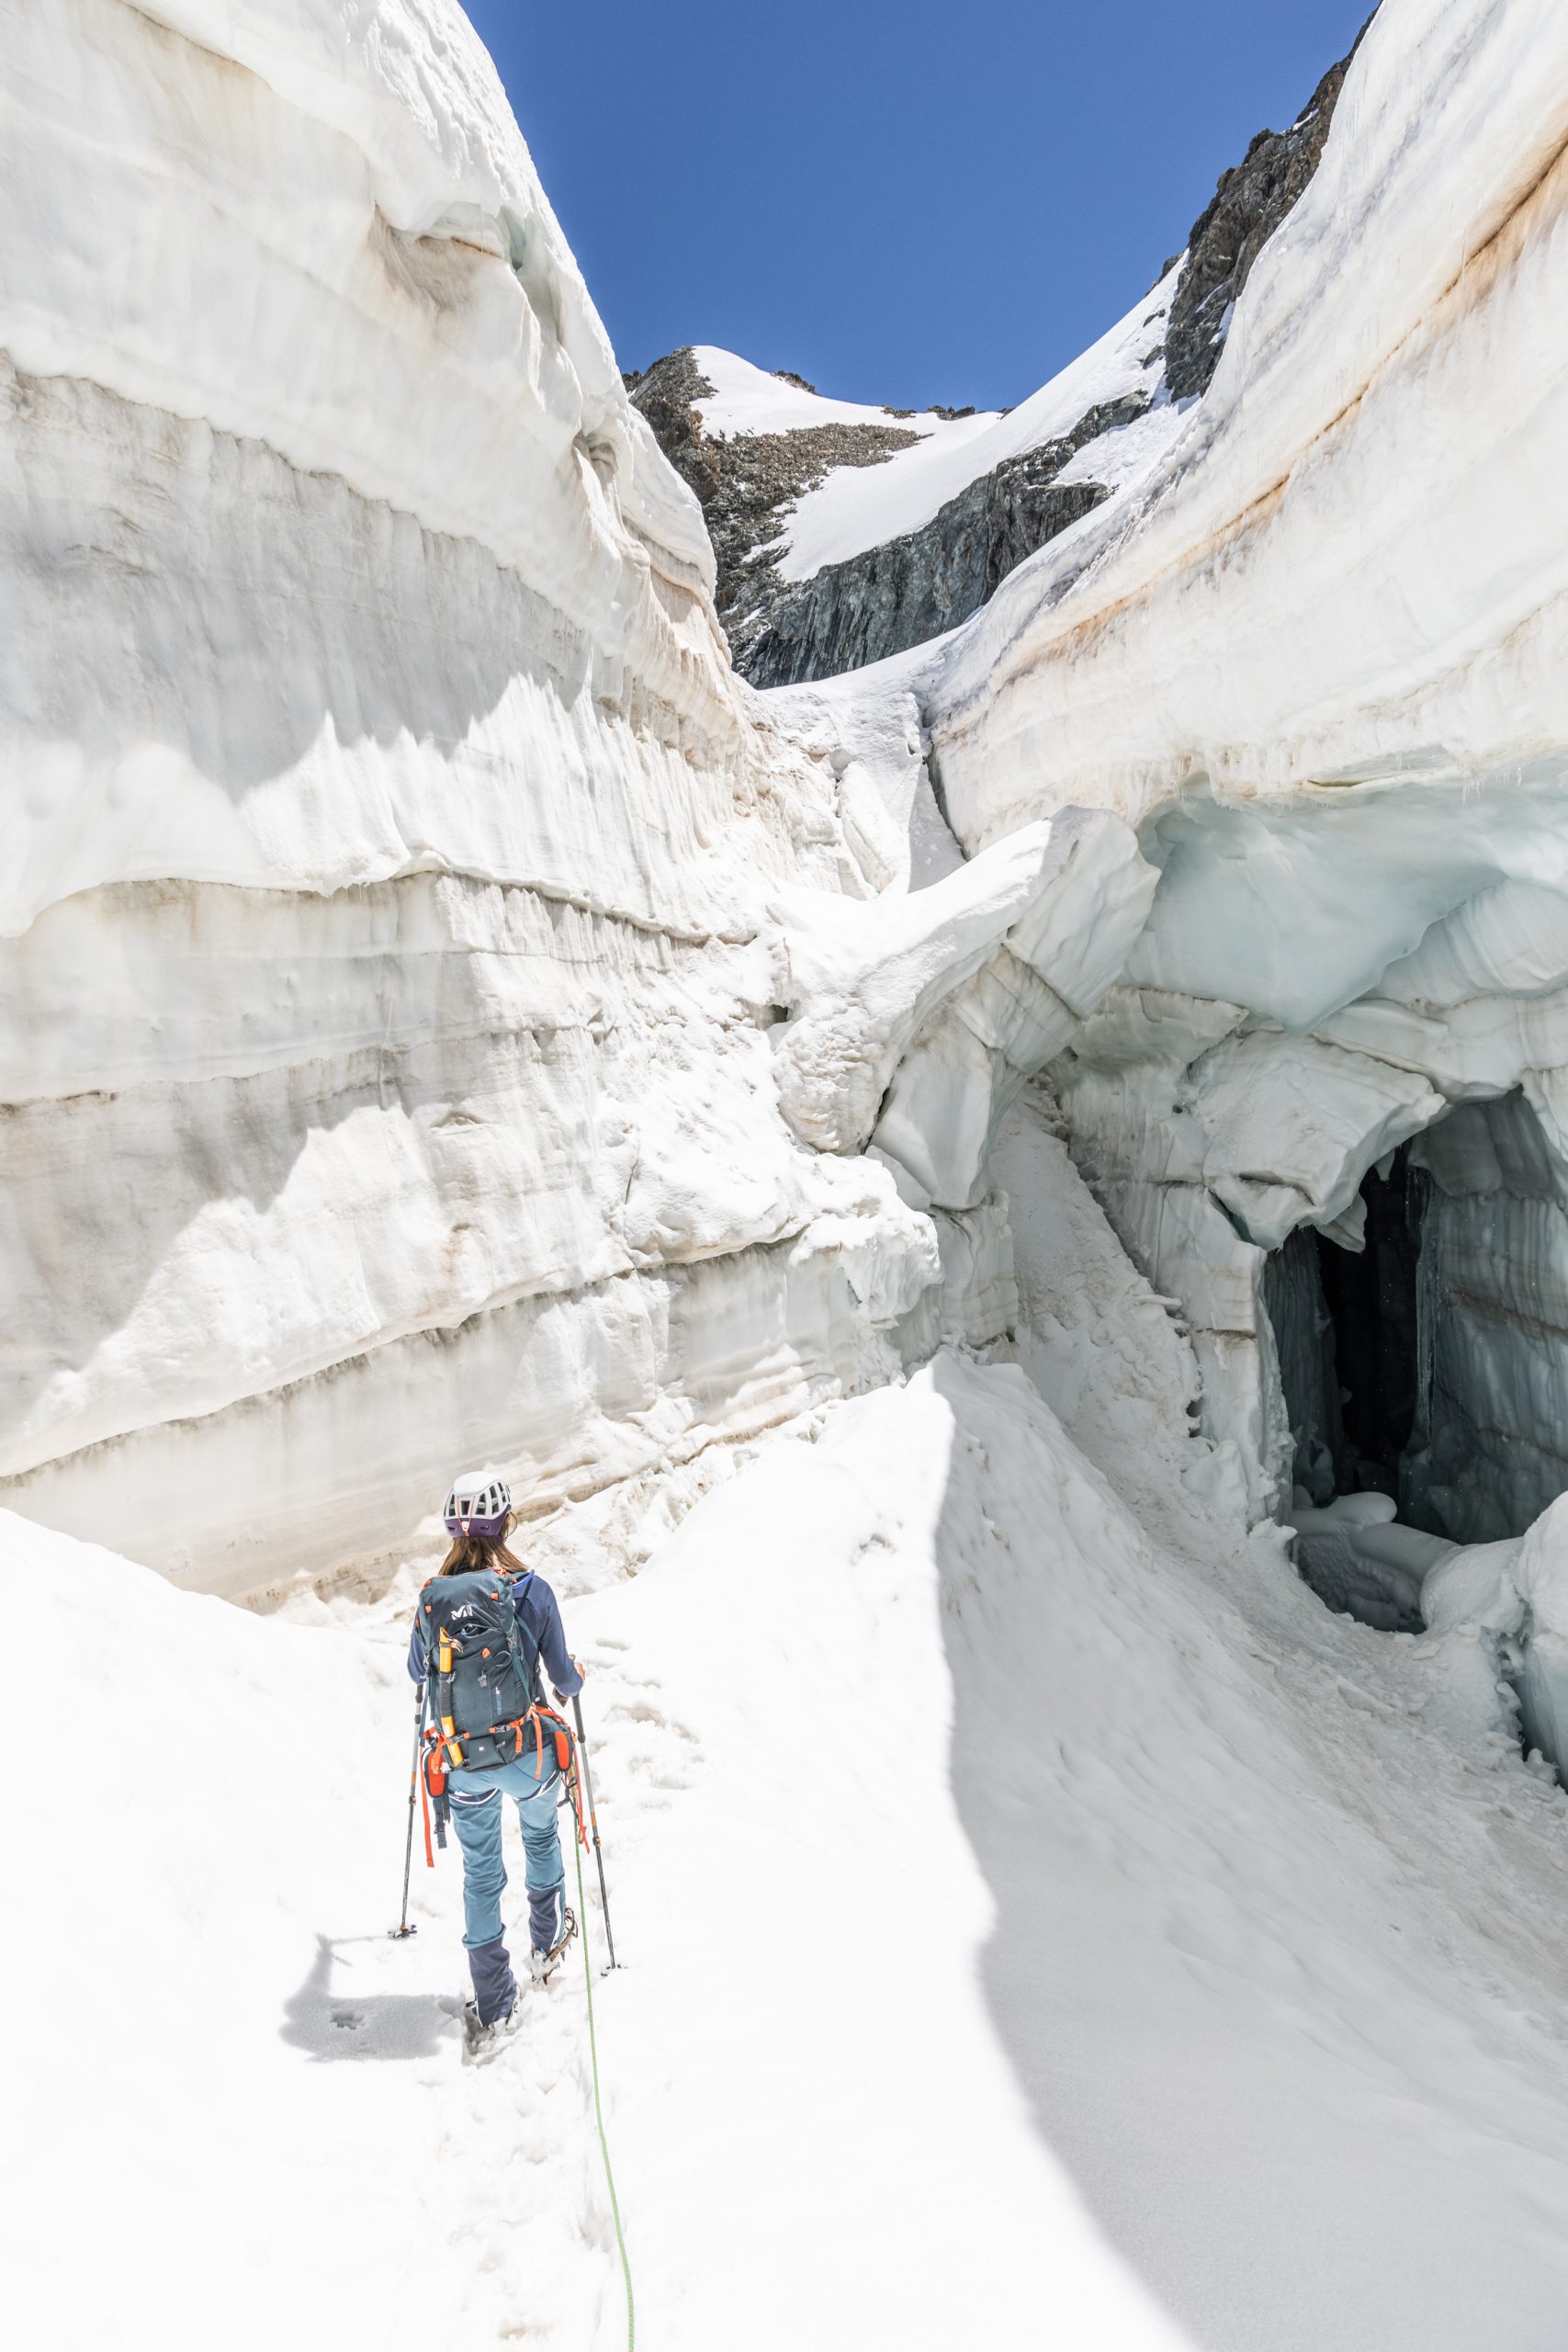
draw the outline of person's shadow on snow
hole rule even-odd
[[[450,2021],[435,1996],[426,1994],[365,1994],[333,1991],[332,1975],[338,1944],[319,1934],[317,1955],[302,1985],[285,2002],[281,2038],[291,2046],[303,2049],[318,2061],[411,2061],[434,2054]]]

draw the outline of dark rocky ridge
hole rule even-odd
[[[738,669],[760,686],[834,675],[931,639],[973,615],[1010,571],[1109,494],[1094,481],[1061,486],[1055,479],[1074,451],[1144,411],[1149,401],[1142,394],[1090,411],[1067,435],[1004,463],[961,492],[919,530],[823,569],[804,583],[781,580],[775,554],[794,502],[837,467],[879,464],[919,437],[898,424],[825,425],[783,434],[708,437],[694,403],[713,394],[687,346],[626,379],[630,396],[703,506],[718,560],[717,607]],[[1319,163],[1346,73],[1366,27],[1347,56],[1327,71],[1300,118],[1285,132],[1259,131],[1240,164],[1222,175],[1214,197],[1194,225],[1165,330],[1163,388],[1172,401],[1202,395],[1213,378],[1235,303],[1259,252],[1299,199]],[[791,370],[777,370],[783,379],[814,390]]]
[[[626,380],[634,403],[642,411],[661,447],[703,506],[717,563],[716,607],[739,668],[750,674],[743,653],[784,588],[769,551],[795,500],[838,467],[878,464],[921,437],[904,426],[832,424],[776,434],[707,436],[694,402],[714,396],[715,388],[700,375],[692,347],[683,347]],[[814,389],[789,371],[780,370],[781,379],[808,391]]]
[[[1016,565],[1107,497],[1107,486],[1092,481],[1061,484],[1055,479],[1077,448],[1145,413],[1147,396],[1134,395],[1089,411],[1071,434],[1014,457],[964,488],[920,529],[822,569],[805,582],[786,583],[737,650],[737,662],[755,684],[765,686],[839,674],[938,636],[976,612]]]
[[[1286,132],[1262,130],[1254,137],[1241,164],[1221,175],[1213,198],[1190,230],[1187,259],[1171,307],[1166,340],[1166,380],[1173,400],[1201,394],[1208,389],[1224,345],[1232,311],[1261,249],[1291,211],[1317,169],[1346,74],[1366,28],[1364,24],[1349,52],[1323,76],[1305,109]]]

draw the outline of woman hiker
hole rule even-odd
[[[443,1514],[452,1545],[439,1573],[425,1583],[416,1612],[407,1661],[412,1679],[430,1684],[429,1716],[447,1773],[447,1793],[464,1865],[465,1943],[475,1993],[464,2018],[471,2055],[485,2056],[522,2022],[521,1999],[504,1939],[501,1900],[507,1882],[502,1852],[503,1795],[515,1801],[524,1840],[533,1975],[540,1980],[552,1972],[577,1925],[564,1900],[564,1868],[557,1824],[563,1769],[570,1755],[563,1726],[543,1703],[541,1663],[559,1700],[581,1690],[584,1670],[567,1650],[559,1609],[551,1587],[513,1555],[504,1540],[513,1523],[509,1487],[497,1473],[482,1470],[456,1479]]]

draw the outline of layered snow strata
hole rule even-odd
[[[9,1329],[4,1466],[19,1506],[77,1530],[114,1516],[128,1546],[200,1581],[260,1581],[275,1552],[311,1564],[407,1526],[427,1508],[447,1455],[490,1452],[512,1463],[536,1508],[682,1448],[796,1410],[818,1392],[886,1375],[900,1361],[884,1335],[935,1273],[934,1245],[874,1166],[819,1160],[793,1142],[773,1106],[766,948],[699,948],[518,891],[453,876],[417,876],[325,899],[191,885],[121,886],[52,909],[0,958],[23,1031],[6,1038]]]
[[[1210,390],[1149,475],[1010,575],[985,611],[930,659],[919,686],[945,808],[971,853],[1071,800],[1127,816],[1161,884],[1119,986],[1055,1069],[1076,1151],[1136,1259],[1190,1318],[1209,1432],[1238,1444],[1258,1510],[1280,1507],[1300,1472],[1300,1389],[1322,1300],[1302,1291],[1303,1255],[1267,1277],[1290,1329],[1273,1329],[1264,1284],[1270,1259],[1306,1227],[1355,1252],[1370,1173],[1406,1143],[1427,1173],[1418,1331],[1422,1406],[1401,1499],[1455,1539],[1518,1533],[1568,1476],[1553,1435],[1568,1402],[1559,1296],[1568,1267],[1558,1113],[1568,1040],[1557,1001],[1568,979],[1568,870],[1562,853],[1568,763],[1567,356],[1551,329],[1568,286],[1568,24],[1541,0],[1384,0],[1349,65],[1318,172],[1252,268]],[[1509,1173],[1462,1144],[1467,1133],[1506,1142]]]
[[[1550,0],[1387,0],[1354,55],[1315,177],[1252,268],[1209,392],[1143,485],[1021,567],[951,647],[931,691],[933,727],[949,807],[963,835],[977,842],[1065,799],[1116,808],[1134,820],[1201,775],[1247,795],[1415,772],[1473,777],[1548,757],[1568,741],[1568,596],[1562,456],[1568,440],[1568,356],[1554,331],[1568,259],[1568,22]]]
[[[792,885],[864,900],[896,874],[900,844],[876,803],[762,721],[723,652],[700,514],[627,405],[613,357],[478,40],[446,0],[349,17],[322,0],[135,8],[119,0],[50,0],[6,13],[5,175],[18,232],[0,250],[0,547],[9,624],[0,653],[0,756],[6,767],[0,1019],[7,1213],[0,1238],[0,1471],[17,1507],[231,1592],[389,1540],[423,1514],[460,1455],[504,1460],[531,1510],[898,1371],[897,1330],[938,1276],[937,1240],[875,1163],[818,1158],[779,1117],[771,1043],[782,953],[769,901]]]

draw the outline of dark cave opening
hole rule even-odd
[[[1359,1192],[1362,1247],[1358,1251],[1311,1227],[1298,1228],[1267,1263],[1268,1305],[1279,1348],[1286,1406],[1295,1441],[1294,1481],[1320,1506],[1337,1494],[1378,1491],[1404,1507],[1407,1461],[1424,1431],[1417,1303],[1422,1227],[1431,1180],[1404,1144],[1368,1172]]]
[[[1365,1249],[1357,1255],[1314,1231],[1318,1273],[1330,1326],[1340,1396],[1342,1442],[1337,1465],[1340,1491],[1376,1490],[1401,1500],[1401,1472],[1413,1436],[1417,1410],[1417,1272],[1421,1224],[1428,1182],[1425,1170],[1411,1167],[1408,1145],[1394,1151],[1385,1176],[1370,1170],[1359,1194],[1365,1204]]]

